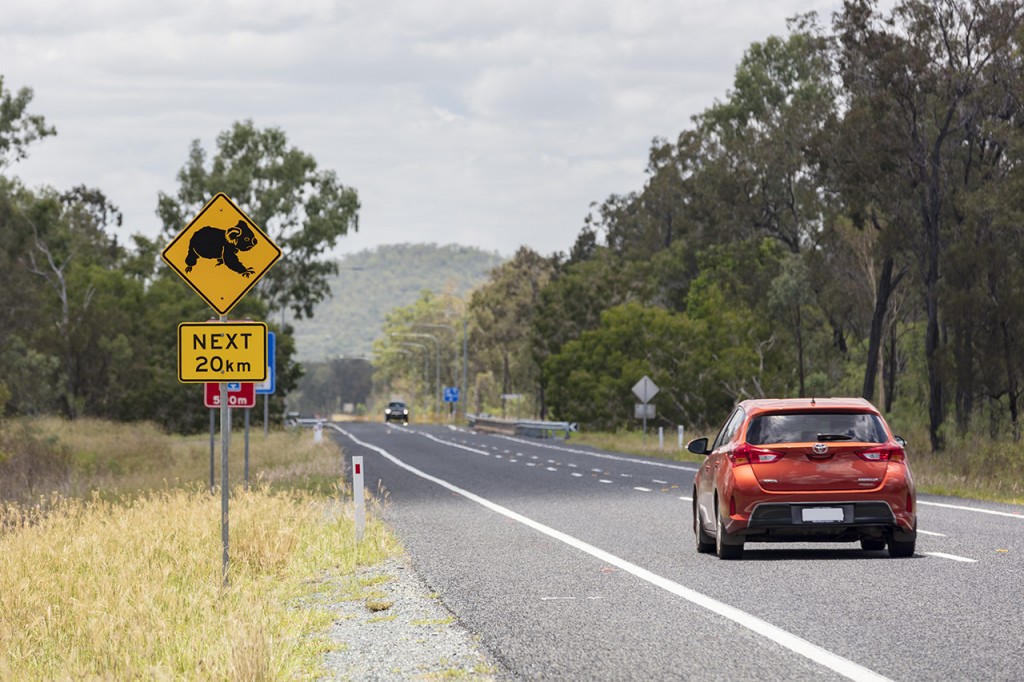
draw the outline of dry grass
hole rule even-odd
[[[377,519],[371,499],[363,543],[355,545],[351,504],[323,494],[325,490],[338,494],[342,453],[330,439],[315,445],[309,432],[280,432],[252,437],[250,472],[262,481],[247,492],[241,488],[241,438],[232,442],[229,586],[222,587],[220,497],[208,492],[209,439],[168,436],[149,426],[44,420],[33,425],[69,445],[74,463],[70,493],[95,490],[78,498],[48,497],[31,506],[0,505],[0,680],[133,679],[273,680],[318,677],[323,653],[333,646],[324,634],[331,620],[319,591],[361,565],[373,565],[402,552],[396,540]]]
[[[180,486],[208,485],[210,466],[210,437],[206,434],[187,436],[167,435],[150,423],[123,424],[91,419],[81,419],[71,422],[56,418],[44,418],[31,421],[31,425],[46,438],[55,438],[70,450],[72,463],[71,495],[85,495],[94,490],[103,490],[105,495]],[[261,428],[253,428],[249,441],[250,482],[265,481],[275,487],[302,488],[328,493],[337,482],[341,471],[339,449],[327,438],[317,445],[309,430],[271,431],[265,438]],[[244,459],[244,430],[236,428],[232,431],[229,449],[230,478],[233,485],[243,481]],[[218,485],[221,471],[221,439],[219,427],[214,439],[214,475]]]
[[[371,517],[363,543],[355,547],[352,519],[345,513],[328,514],[323,500],[306,493],[273,492],[263,489],[246,492],[236,488],[230,507],[230,585],[221,587],[220,502],[203,490],[172,490],[139,496],[124,505],[98,499],[60,501],[43,518],[11,507],[0,512],[0,524],[8,528],[0,543],[0,679],[45,680],[91,677],[116,678],[274,680],[308,676],[316,671],[326,642],[317,636],[331,619],[324,611],[293,606],[300,597],[311,595],[326,576],[350,573],[358,564],[375,564],[400,550],[391,535]]]

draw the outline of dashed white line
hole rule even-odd
[[[926,555],[966,563],[977,563],[978,560],[955,555],[938,552],[922,552]]]
[[[582,477],[583,475],[582,473],[574,472],[573,472],[570,474],[574,477]]]
[[[612,482],[611,480],[605,479],[598,479],[598,482],[606,484],[611,484]]]
[[[634,486],[633,489],[639,491],[646,492],[650,492],[653,490],[652,489],[640,486]]]
[[[667,481],[655,479],[651,479],[653,483],[663,485],[667,485],[668,483]]]
[[[918,529],[917,534],[922,534],[931,536],[942,537],[946,537],[946,535],[940,533],[927,531]]]
[[[967,506],[947,504],[943,503],[930,502],[918,500],[918,505],[924,505],[966,511],[996,515],[1024,520],[1024,514],[1003,512]]]
[[[551,467],[549,466],[544,468],[548,471],[552,471],[557,472],[559,469],[556,467]]]

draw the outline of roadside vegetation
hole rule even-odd
[[[398,542],[377,519],[371,501],[364,541],[355,546],[350,494],[340,488],[341,452],[329,439],[315,445],[309,431],[258,433],[251,441],[252,488],[241,487],[241,436],[232,440],[229,586],[221,587],[220,495],[208,491],[208,443],[201,437],[168,436],[151,425],[121,425],[95,421],[44,420],[34,423],[3,423],[2,453],[28,441],[36,457],[53,462],[36,481],[36,492],[51,488],[62,493],[41,493],[34,499],[0,503],[0,679],[36,680],[98,678],[265,680],[317,678],[324,652],[334,646],[324,634],[332,619],[319,592],[330,581],[345,582],[358,565],[374,565],[401,552]],[[0,457],[0,481],[8,478],[12,457]],[[365,590],[353,583],[349,598],[361,599]]]
[[[891,424],[896,433],[908,440],[907,451],[918,492],[1020,504],[1024,504],[1024,450],[1010,438],[994,439],[985,436],[950,434],[948,451],[940,453],[933,453],[928,446],[926,425],[915,428]],[[570,441],[619,452],[683,462],[698,463],[704,459],[685,450],[687,442],[703,436],[714,438],[716,431],[708,429],[686,433],[682,449],[678,447],[677,433],[666,430],[663,447],[659,447],[658,433],[656,428],[647,431],[646,443],[641,430],[622,430],[614,432],[575,432]]]

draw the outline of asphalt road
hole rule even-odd
[[[439,426],[392,427],[371,422],[333,427],[347,457],[364,456],[366,486],[383,498],[386,520],[397,530],[417,572],[492,654],[516,678],[555,680],[1024,680],[1024,507],[920,495],[917,555],[907,559],[890,559],[885,551],[865,552],[851,544],[747,545],[743,561],[727,562],[695,553],[689,505],[695,466],[604,452],[568,441],[510,438]]]

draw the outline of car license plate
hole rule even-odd
[[[802,508],[802,522],[817,523],[842,522],[844,519],[844,510],[840,507],[816,507],[812,508]]]

